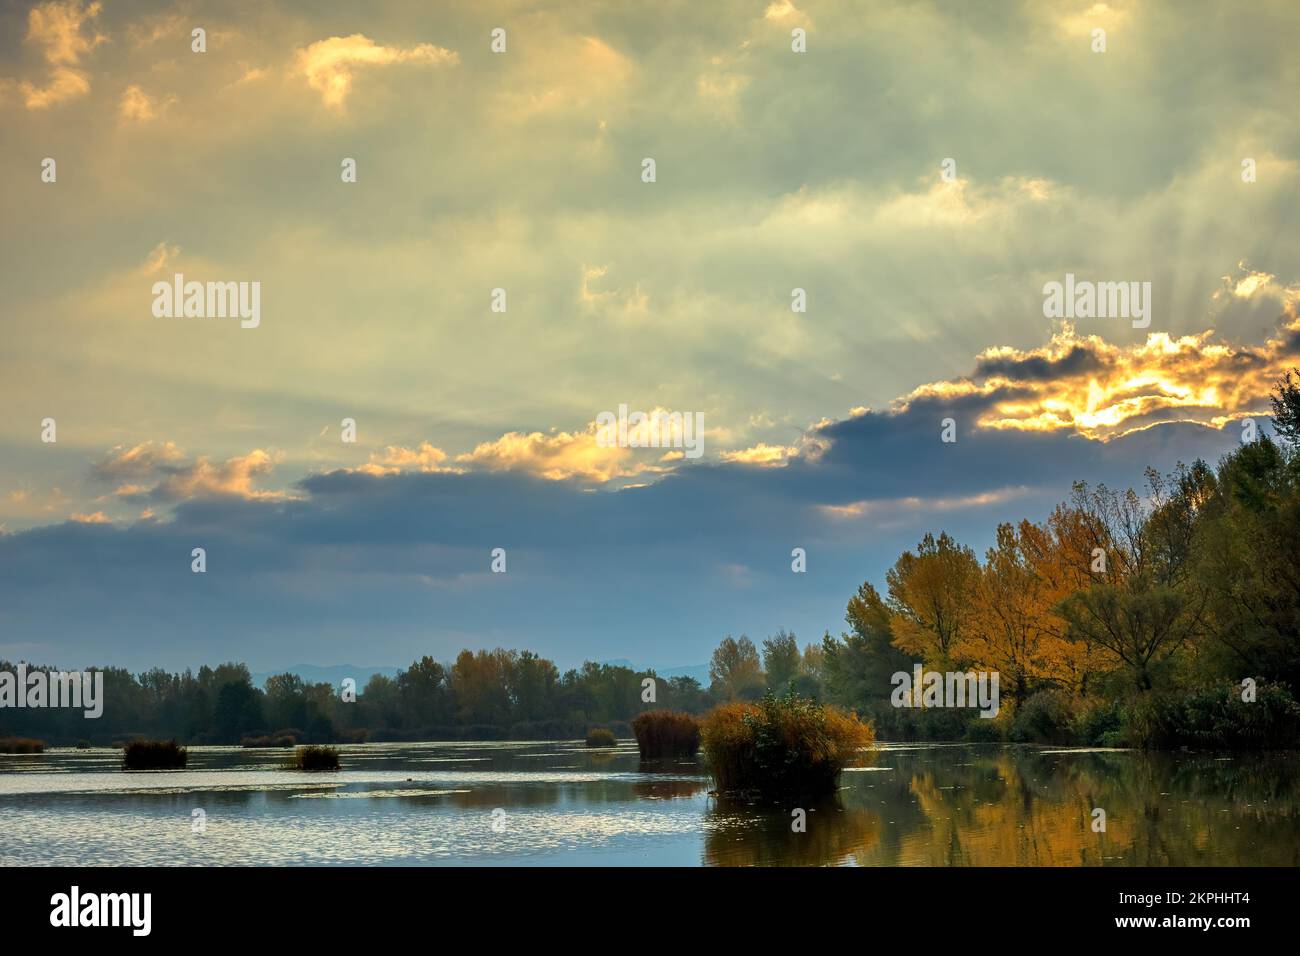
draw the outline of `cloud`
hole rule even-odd
[[[723,461],[762,466],[777,466],[783,464],[798,453],[799,449],[795,446],[777,446],[760,442],[752,447],[733,451],[723,451],[720,456]]]
[[[25,80],[17,84],[28,110],[40,110],[77,98],[89,92],[90,82],[84,70],[77,69],[83,55],[88,54],[108,39],[97,32],[82,30],[101,12],[101,4],[97,2],[84,6],[77,0],[40,3],[29,11],[26,43],[40,49],[50,69],[49,79],[41,86]]]
[[[852,520],[879,515],[888,515],[896,519],[901,513],[924,514],[983,507],[1004,503],[1026,495],[1031,491],[1022,485],[969,495],[925,498],[914,496],[886,499],[861,500],[835,505],[819,506],[822,512],[837,519]]]
[[[91,474],[95,480],[116,485],[110,497],[131,502],[145,501],[171,503],[198,498],[226,496],[254,500],[280,500],[288,497],[282,492],[255,488],[256,482],[272,473],[278,455],[260,448],[217,464],[203,455],[191,460],[175,443],[147,441],[131,447],[117,446],[91,466]]]
[[[932,398],[950,402],[961,400],[980,410],[975,422],[979,428],[1070,432],[1104,440],[1129,430],[1167,422],[1193,422],[1218,426],[1248,414],[1268,413],[1267,394],[1279,375],[1296,361],[1300,323],[1285,315],[1276,333],[1261,346],[1237,346],[1217,340],[1213,330],[1177,337],[1162,332],[1148,335],[1146,341],[1129,346],[1112,345],[1097,335],[1080,336],[1070,324],[1064,324],[1045,346],[1029,350],[1006,347],[989,348],[979,355],[974,378],[937,382],[921,386],[901,401],[903,405]]]
[[[171,441],[162,442],[146,441],[130,447],[116,446],[107,453],[97,462],[92,465],[92,473],[96,478],[106,481],[142,480],[174,466],[185,459],[184,452]]]
[[[406,63],[435,65],[454,64],[460,62],[457,52],[425,42],[412,47],[383,46],[360,33],[344,37],[333,37],[313,43],[297,52],[293,70],[302,76],[311,88],[320,94],[324,105],[339,112],[343,110],[351,90],[355,73],[362,69]]]
[[[98,511],[89,514],[81,513],[74,513],[69,516],[69,520],[77,523],[88,524],[110,524],[111,520],[107,517],[103,511]]]
[[[90,90],[90,83],[83,72],[65,68],[57,68],[51,71],[51,78],[45,86],[37,87],[25,81],[19,84],[27,108],[31,110],[43,109],[82,96]]]
[[[614,446],[602,447],[597,442],[593,429],[586,432],[521,433],[512,431],[494,441],[481,443],[470,453],[458,457],[456,461],[489,471],[516,471],[553,481],[572,479],[601,483],[619,477],[634,475],[643,469],[626,466],[631,453],[627,449]]]
[[[510,52],[509,57],[520,57],[512,75],[515,79],[497,97],[496,118],[509,122],[533,120],[568,113],[597,117],[601,111],[616,109],[620,114],[625,107],[620,103],[634,74],[633,61],[600,37],[590,35],[572,36],[553,24],[534,29],[532,43]],[[566,51],[562,57],[553,55],[558,48]]]
[[[1066,33],[1072,36],[1090,35],[1093,29],[1098,28],[1112,30],[1126,23],[1131,15],[1131,10],[1120,4],[1113,6],[1105,2],[1096,2],[1080,12],[1063,15],[1058,22],[1061,29]]]
[[[371,454],[369,463],[356,469],[358,472],[374,475],[397,474],[404,471],[431,472],[453,472],[457,469],[443,466],[448,457],[447,453],[427,442],[422,442],[417,448],[413,449],[397,446],[388,445],[384,452]]]
[[[149,253],[141,267],[141,271],[146,274],[151,274],[162,271],[178,257],[181,251],[180,247],[169,243],[164,240],[159,242]]]
[[[131,84],[124,89],[119,104],[119,117],[125,121],[146,122],[154,120],[168,106],[175,101],[175,97],[167,97],[160,101],[150,97],[137,85]]]
[[[52,65],[77,65],[82,55],[91,51],[107,39],[95,32],[88,36],[82,30],[83,26],[98,16],[102,5],[97,2],[84,6],[77,0],[66,0],[66,2],[47,2],[36,5],[29,13],[27,41],[43,48],[45,59]]]

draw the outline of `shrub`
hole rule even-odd
[[[720,706],[705,717],[702,733],[704,749],[719,793],[771,800],[822,796],[835,791],[841,771],[859,750],[874,742],[874,729],[850,713],[803,698],[792,691],[780,699],[768,693],[759,704],[733,703]]]
[[[1069,696],[1061,691],[1045,690],[1034,693],[1025,699],[1017,709],[1009,731],[1009,736],[1012,741],[1051,744],[1067,744],[1073,742],[1075,717]]]
[[[1002,741],[1002,730],[995,719],[977,718],[972,720],[967,724],[964,736],[965,741],[973,743],[996,743]]]
[[[1112,747],[1122,745],[1122,710],[1118,702],[1100,702],[1087,707],[1077,716],[1075,723],[1075,736],[1080,743],[1089,746]]]
[[[594,728],[588,731],[585,742],[587,747],[613,747],[617,745],[617,739],[611,731],[605,728]]]
[[[304,746],[298,748],[290,760],[289,768],[312,772],[319,771],[332,771],[340,769],[339,750],[333,747],[319,746]]]
[[[699,723],[691,714],[665,710],[642,712],[633,719],[631,726],[639,747],[640,755],[643,759],[657,759],[671,757],[693,757],[699,749],[701,733]]]
[[[126,744],[124,748],[123,770],[183,769],[187,762],[187,750],[179,746],[175,740],[166,741],[136,740]]]
[[[45,745],[44,741],[29,738],[15,737],[0,738],[0,753],[13,754],[39,754],[43,752]]]
[[[1248,703],[1241,700],[1241,687],[1235,683],[1196,689],[1181,693],[1147,693],[1123,708],[1123,737],[1132,744],[1149,749],[1191,748],[1248,750],[1277,749],[1294,749],[1300,746],[1300,706],[1284,686],[1260,682],[1256,689],[1256,701]]]

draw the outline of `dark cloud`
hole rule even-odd
[[[168,521],[141,521],[127,527],[67,523],[0,537],[0,604],[6,642],[40,645],[45,659],[70,666],[98,662],[175,666],[237,657],[263,669],[299,659],[323,663],[354,658],[359,640],[373,659],[400,664],[423,652],[449,657],[462,645],[532,646],[567,664],[619,656],[662,666],[703,661],[722,633],[793,627],[806,640],[839,627],[848,595],[864,578],[879,581],[894,557],[927,530],[949,529],[981,551],[999,520],[1042,518],[1076,478],[1139,485],[1143,467],[1217,456],[1231,447],[1236,433],[1192,425],[1161,425],[1104,443],[1066,434],[976,430],[968,424],[980,407],[967,396],[949,404],[932,397],[901,412],[864,414],[821,428],[825,453],[774,469],[722,463],[691,466],[648,486],[609,492],[517,474],[415,473],[379,476],[340,471],[305,478],[288,501],[215,496],[179,503]],[[940,420],[946,413],[960,422],[956,444],[940,441]],[[489,574],[490,550],[507,548],[508,574]],[[789,572],[790,549],[808,549],[809,573]],[[195,546],[207,549],[208,573],[192,574],[189,555]],[[862,502],[880,504],[860,518],[826,509]],[[960,501],[993,494],[989,504],[961,507]]]
[[[1103,366],[1103,360],[1084,345],[1077,345],[1060,358],[1052,359],[1042,356],[1033,356],[1024,358],[996,356],[982,358],[976,366],[975,375],[980,378],[999,376],[1014,379],[1037,381],[1052,381],[1100,370]]]

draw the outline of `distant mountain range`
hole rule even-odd
[[[307,683],[328,683],[337,687],[344,678],[351,677],[356,680],[358,689],[363,689],[372,675],[379,674],[392,678],[403,668],[391,666],[374,666],[297,664],[273,670],[250,673],[254,686],[263,688],[266,678],[277,674],[294,673]],[[656,672],[662,679],[683,676],[692,677],[705,687],[709,684],[708,664],[699,664],[660,669],[656,668]],[[606,665],[627,667],[636,670],[641,669],[628,659],[615,659],[598,662]]]

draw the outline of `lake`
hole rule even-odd
[[[120,751],[54,749],[40,756],[0,755],[0,865],[749,865],[1094,866],[1167,865],[1294,866],[1300,863],[1300,802],[1297,754],[1204,755],[1000,745],[880,744],[843,775],[837,798],[806,807],[806,832],[792,832],[792,807],[760,808],[710,798],[708,777],[696,760],[642,765],[633,743],[592,751],[577,741],[345,745],[340,773],[307,774],[279,769],[286,751],[194,746],[185,771],[123,773]],[[1105,810],[1105,832],[1094,832],[1094,809]],[[203,833],[192,832],[195,809],[203,810]]]

